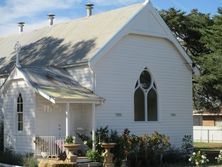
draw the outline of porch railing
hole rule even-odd
[[[48,136],[37,136],[35,139],[34,144],[35,142],[35,155],[39,156],[44,152],[48,154],[46,155],[53,156],[57,156],[61,153],[65,151],[64,146],[63,148],[65,138],[64,137]]]

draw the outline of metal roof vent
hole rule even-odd
[[[94,6],[95,5],[91,3],[87,3],[85,6],[86,6],[87,16],[88,17],[92,15],[92,10]]]
[[[49,24],[51,27],[53,25],[55,16],[54,14],[48,14]]]
[[[25,24],[25,22],[18,22],[19,31],[20,33],[23,32],[24,28],[23,28]]]

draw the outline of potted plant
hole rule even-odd
[[[67,150],[68,154],[67,155],[67,160],[70,162],[75,162],[77,158],[77,156],[73,154],[73,151],[77,149],[80,145],[81,144],[76,144],[74,138],[71,136],[67,136],[64,143],[65,143],[64,146]]]

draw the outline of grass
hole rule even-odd
[[[194,148],[197,150],[209,150],[209,151],[213,150],[217,151],[222,150],[222,143],[194,143]]]

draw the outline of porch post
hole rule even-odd
[[[95,150],[95,141],[96,143],[95,138],[95,133],[96,127],[95,112],[95,103],[92,103],[92,148],[94,152]]]
[[[66,103],[66,113],[65,111],[66,119],[66,137],[69,136],[69,116],[70,108],[70,104],[68,103]]]

